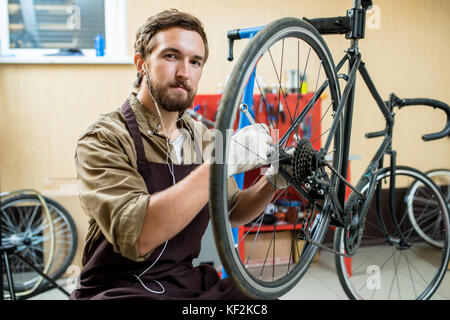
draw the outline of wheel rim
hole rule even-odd
[[[439,248],[443,248],[443,243],[442,239],[439,239],[439,227],[442,222],[442,218],[439,214],[437,217],[433,211],[429,213],[425,210],[429,207],[432,207],[434,203],[434,199],[430,198],[431,195],[429,194],[420,181],[416,181],[412,186],[409,194],[406,200],[407,201],[408,215],[411,222],[416,232],[429,243]],[[426,229],[421,228],[419,221],[425,219],[434,220],[434,226],[430,226]]]
[[[430,231],[436,230],[434,229],[429,230],[423,230],[417,222],[416,217],[420,218],[422,212],[415,210],[415,203],[418,202],[426,204],[427,198],[427,194],[420,194],[424,191],[421,190],[421,183],[418,181],[413,184],[408,192],[407,202],[408,204],[408,211],[409,217],[417,233],[421,235],[426,241],[435,246],[440,248],[444,247],[442,241],[437,240],[435,236]],[[435,170],[427,173],[427,176],[430,177],[442,193],[446,202],[447,202],[447,207],[450,208],[450,192],[449,188],[450,184],[450,172],[447,170]],[[436,220],[437,226],[442,221]]]
[[[440,189],[446,201],[449,208],[450,208],[450,170],[444,170],[434,170],[427,173],[427,174]]]

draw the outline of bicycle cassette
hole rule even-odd
[[[313,149],[311,142],[306,138],[302,138],[297,145],[295,149],[293,161],[293,167],[294,179],[297,184],[302,184],[307,178],[307,177],[311,176],[316,167],[315,160],[315,156],[317,151]]]

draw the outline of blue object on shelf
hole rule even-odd
[[[101,34],[97,34],[94,41],[94,44],[96,52],[96,56],[104,56],[105,42],[104,38]]]

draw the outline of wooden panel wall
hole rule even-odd
[[[27,187],[42,190],[46,178],[68,178],[76,176],[73,157],[77,138],[98,114],[119,106],[130,92],[135,75],[134,65],[9,65],[1,64],[0,69],[0,191]],[[368,30],[361,46],[368,69],[382,96],[386,99],[391,89],[401,97],[433,97],[450,103],[449,81],[450,63],[448,58],[450,26],[450,2],[446,0],[374,0],[380,9],[381,25],[380,30]],[[127,8],[129,53],[132,54],[135,30],[148,16],[167,8],[175,8],[195,14],[204,22],[210,43],[210,58],[205,67],[198,93],[215,93],[219,82],[224,83],[234,64],[226,61],[227,46],[226,31],[235,28],[261,25],[282,16],[317,17],[343,15],[353,1],[347,0],[323,0],[319,1],[299,0],[279,1],[243,0],[212,1],[208,0],[174,1],[150,1],[128,0]],[[395,143],[399,150],[399,162],[415,166],[423,170],[450,166],[449,139],[424,144],[420,139],[421,134],[439,129],[444,123],[439,114],[434,114],[427,110],[399,111]],[[353,178],[357,178],[377,145],[377,141],[368,141],[363,138],[363,133],[383,128],[383,119],[376,109],[366,89],[361,89],[357,94],[352,146],[351,153],[364,156],[361,161],[354,161],[352,169]],[[327,40],[333,53],[341,56],[349,43],[342,38],[330,35]],[[241,52],[246,41],[236,43],[235,54]]]

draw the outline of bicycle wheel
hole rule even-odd
[[[304,21],[294,18],[283,18],[271,23],[258,32],[248,44],[234,68],[221,101],[216,126],[224,140],[221,148],[216,147],[216,156],[222,150],[223,159],[227,159],[229,144],[229,132],[237,129],[240,118],[240,106],[247,83],[253,84],[253,71],[255,81],[253,90],[255,122],[267,124],[278,148],[284,150],[306,143],[315,151],[320,150],[329,135],[329,129],[334,120],[340,93],[334,63],[325,42],[316,29]],[[210,191],[210,202],[211,218],[218,252],[227,273],[239,288],[250,296],[258,298],[276,298],[287,292],[300,280],[317,252],[318,247],[302,240],[307,236],[317,242],[322,242],[330,220],[330,205],[328,199],[314,201],[304,195],[310,191],[305,184],[298,184],[277,192],[271,202],[251,226],[239,229],[238,236],[234,239],[229,216],[233,209],[228,206],[228,185],[227,166],[217,162],[211,166]],[[330,162],[338,171],[341,167],[341,155],[342,119],[336,117],[336,134],[331,137],[330,150],[323,150]],[[273,209],[277,214],[277,200],[293,204],[288,207],[289,225],[276,219],[275,224],[262,226],[264,219]],[[235,178],[241,180],[243,190],[252,187],[263,175],[264,170],[257,169],[246,172]],[[288,69],[295,84],[285,87],[283,76]],[[312,84],[313,93],[301,93],[306,79]],[[324,172],[335,186],[338,181],[328,167]],[[273,83],[270,90],[263,83]],[[244,197],[242,192],[239,201]]]
[[[426,218],[436,222],[434,226],[430,224],[427,229],[422,229],[418,221],[424,219],[423,212],[416,209],[425,206],[425,208],[430,201],[434,201],[429,199],[429,195],[425,193],[421,186],[420,181],[417,181],[412,184],[408,190],[406,199],[408,207],[408,214],[415,231],[424,239],[429,243],[437,247],[442,248],[443,244],[439,234],[440,226],[442,222],[440,215],[427,215]],[[447,206],[450,206],[450,193],[449,189],[450,183],[450,171],[445,169],[436,169],[438,170],[433,170],[426,173],[440,189],[447,203]],[[419,203],[423,206],[418,206]]]
[[[45,214],[40,200],[34,195],[24,194],[6,199],[1,202],[1,225],[2,243],[17,245],[17,252],[30,261],[54,280],[58,279],[66,271],[73,259],[77,248],[77,231],[73,219],[63,206],[51,199],[44,197],[49,210],[50,218]],[[18,298],[25,299],[45,290],[48,284],[40,275],[12,255],[10,259],[10,263],[14,284],[15,291]],[[3,281],[5,291],[3,296],[8,297],[6,276]]]
[[[449,237],[450,236],[448,207],[437,186],[424,174],[412,168],[400,166],[395,170],[395,217],[392,217],[389,200],[389,184],[392,178],[391,168],[382,169],[377,175],[377,188],[368,211],[360,247],[351,258],[351,270],[347,270],[345,258],[341,256],[336,256],[336,265],[339,279],[349,298],[354,299],[429,299],[437,289],[446,272],[450,256]],[[440,223],[438,234],[443,248],[438,248],[428,243],[415,230],[408,216],[408,206],[406,198],[407,188],[417,180],[419,192],[428,198],[426,203],[414,203],[415,209],[421,213],[421,218],[416,220],[422,230],[427,230],[430,226],[435,229],[438,215]],[[335,232],[335,249],[342,253],[345,252],[344,238],[345,234],[342,228]],[[399,231],[394,227],[397,222]],[[368,185],[362,191],[367,191]],[[429,219],[431,213],[433,218]]]
[[[450,207],[450,170],[446,169],[435,169],[437,170],[433,170],[426,172],[427,176],[431,178],[440,189],[449,207]]]

